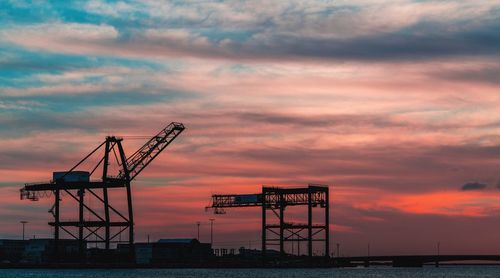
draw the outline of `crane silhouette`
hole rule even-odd
[[[55,253],[57,254],[62,231],[79,241],[79,250],[83,257],[87,242],[104,245],[105,249],[110,249],[111,243],[121,243],[128,242],[131,251],[134,240],[134,225],[132,201],[131,182],[171,143],[180,135],[185,128],[182,123],[172,122],[150,139],[146,143],[130,156],[126,157],[122,144],[123,138],[108,135],[104,141],[68,171],[53,173],[53,178],[50,182],[26,184],[20,191],[20,198],[36,201],[40,198],[54,195],[54,204],[49,211],[55,219],[48,224],[54,227]],[[78,219],[71,221],[62,221],[61,216],[61,203],[63,195],[68,196],[75,201],[78,207]],[[110,204],[110,193],[121,188],[126,190],[126,212],[120,211],[119,207]],[[89,197],[96,199],[99,207],[89,205],[90,198],[85,198],[87,192]],[[128,241],[122,241],[120,234],[128,232]],[[90,166],[89,171],[83,171],[79,169]],[[88,219],[84,218],[84,211],[88,212]],[[96,170],[102,167],[102,173]]]

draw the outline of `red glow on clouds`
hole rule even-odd
[[[500,196],[493,195],[489,192],[457,192],[453,191],[445,192],[434,192],[418,194],[389,194],[373,202],[362,205],[356,205],[360,208],[365,209],[394,209],[405,213],[418,214],[428,214],[448,216],[455,216],[474,217],[487,216],[491,213],[500,209],[499,200],[500,202]]]
[[[499,47],[483,41],[466,41],[498,32],[490,30],[498,4],[494,1],[480,1],[476,4],[454,2],[402,1],[366,5],[365,1],[350,1],[355,8],[343,8],[343,2],[273,3],[246,2],[243,9],[237,5],[197,3],[198,9],[170,6],[169,13],[160,14],[154,0],[129,8],[147,16],[147,26],[114,26],[128,20],[113,3],[100,3],[108,9],[89,6],[72,8],[92,15],[80,18],[100,18],[100,22],[65,22],[60,17],[37,23],[11,22],[0,29],[0,42],[8,54],[0,59],[0,171],[2,191],[0,195],[0,237],[19,237],[21,219],[29,220],[28,231],[44,237],[52,236],[49,228],[51,199],[42,199],[37,203],[20,201],[18,189],[25,183],[50,180],[52,172],[70,168],[109,135],[151,136],[171,121],[183,122],[187,128],[134,182],[133,189],[137,239],[195,236],[197,220],[203,223],[202,239],[207,240],[208,218],[216,217],[216,241],[258,240],[260,236],[260,212],[256,209],[235,209],[220,217],[204,211],[214,193],[259,193],[262,185],[299,186],[315,183],[330,185],[333,244],[341,242],[351,254],[363,254],[368,240],[380,254],[406,250],[427,252],[437,240],[446,238],[460,252],[487,252],[493,250],[491,242],[498,242],[494,232],[500,229],[499,214],[500,116]],[[168,26],[173,14],[188,23],[197,18],[207,30],[224,31],[215,39],[189,26]],[[124,139],[124,148],[129,155],[144,141]],[[463,184],[478,181],[488,186],[480,190],[462,190]],[[123,207],[124,199],[117,196],[113,202]],[[14,73],[2,77],[4,67]],[[237,40],[239,27],[244,41]]]

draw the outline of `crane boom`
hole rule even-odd
[[[119,174],[119,178],[126,178],[128,173],[129,180],[132,180],[161,152],[185,129],[184,125],[182,123],[172,122],[158,133],[158,134],[154,136],[133,154],[126,159],[126,165],[127,173],[125,170],[121,170]]]

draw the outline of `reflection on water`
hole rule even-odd
[[[236,278],[257,277],[295,277],[299,278],[312,277],[406,277],[477,277],[500,277],[500,266],[447,266],[438,268],[433,267],[413,268],[398,268],[382,267],[360,268],[330,269],[113,269],[109,270],[95,269],[65,269],[61,270],[39,269],[0,269],[0,277],[4,278],[17,277],[107,277],[112,278],[117,277],[121,278],[138,277],[160,277],[211,278],[238,277]]]

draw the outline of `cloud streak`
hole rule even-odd
[[[107,3],[92,1],[86,8],[91,12],[102,15],[104,23],[99,24],[83,23],[45,23],[20,26],[2,31],[3,41],[31,48],[68,53],[94,55],[112,55],[151,58],[156,56],[171,57],[183,56],[208,59],[249,60],[325,59],[370,61],[443,59],[467,56],[497,56],[500,42],[498,31],[500,14],[498,10],[500,3],[493,1],[472,5],[456,1],[445,2],[433,2],[393,1],[389,3],[341,3],[329,5],[321,2],[314,2],[307,5],[291,2],[273,5],[264,10],[256,3],[208,3],[195,6],[164,3],[160,5],[148,1],[142,4],[124,3]],[[121,26],[114,20],[106,20],[104,16],[120,17],[116,11],[123,11],[123,15],[134,13],[137,27]],[[240,12],[241,5],[246,6],[247,13]],[[174,15],[166,18],[164,14]]]
[[[359,242],[380,242],[380,253],[414,252],[429,253],[423,246],[434,246],[436,235],[446,236],[459,247],[465,237],[483,252],[490,252],[493,234],[485,232],[500,229],[494,220],[499,208],[497,193],[482,186],[497,183],[500,147],[500,85],[498,81],[500,6],[499,1],[353,1],[316,1],[205,1],[201,2],[105,1],[46,3],[1,2],[0,8],[0,141],[1,209],[11,216],[0,216],[0,235],[14,237],[18,232],[12,224],[25,217],[36,234],[49,236],[47,209],[53,204],[45,198],[39,204],[19,202],[18,189],[25,182],[50,179],[51,172],[69,168],[109,135],[151,135],[170,121],[182,121],[188,129],[138,177],[133,186],[139,241],[149,234],[154,238],[195,235],[195,222],[210,217],[203,211],[212,193],[258,193],[261,185],[300,186],[311,183],[331,184],[334,236],[353,255],[366,252]],[[259,210],[238,210],[217,218],[217,241],[260,238]],[[124,139],[127,154],[139,148],[143,141]],[[470,227],[481,227],[481,236],[470,240]],[[464,245],[460,252],[476,252]]]

